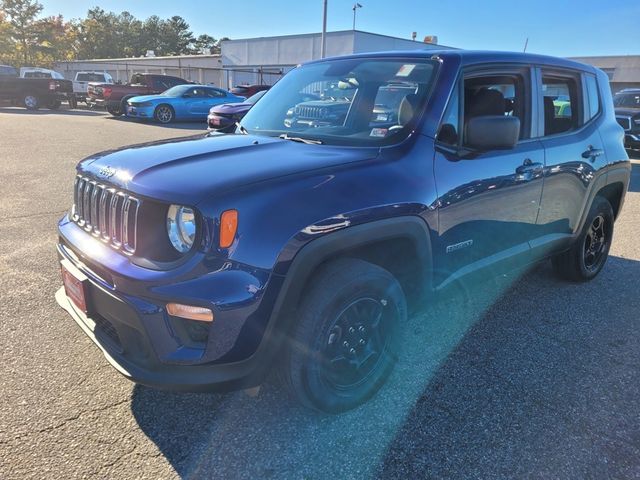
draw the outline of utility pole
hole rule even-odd
[[[321,58],[325,58],[326,50],[326,37],[327,15],[327,6],[328,0],[323,0],[323,24],[321,38]]]
[[[355,32],[356,18],[356,9],[364,7],[359,3],[355,3],[352,8],[353,12],[353,29]]]

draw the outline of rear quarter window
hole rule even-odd
[[[597,83],[597,80],[595,76],[590,74],[585,74],[585,81],[586,91],[584,97],[585,106],[584,110],[586,115],[585,121],[589,121],[597,116],[600,111],[600,95]]]

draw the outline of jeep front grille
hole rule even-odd
[[[326,116],[326,107],[304,106],[295,106],[295,115],[303,118],[312,119],[320,119]]]
[[[128,254],[134,254],[136,247],[137,225],[138,221],[137,217],[141,201],[126,193],[88,178],[77,175],[74,186],[74,203],[71,214],[71,219],[79,226],[96,237],[109,244],[114,248]]]

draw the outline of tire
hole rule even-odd
[[[75,96],[72,96],[68,98],[69,109],[76,109],[78,104],[77,100]]]
[[[106,108],[107,112],[111,114],[113,116],[119,117],[120,116],[124,113],[120,105],[115,106],[109,105]]]
[[[40,105],[40,101],[38,97],[33,93],[28,93],[23,96],[22,102],[24,106],[27,110],[36,110],[38,109]]]
[[[173,108],[169,105],[165,104],[159,104],[154,111],[154,117],[156,121],[162,124],[168,124],[174,121],[175,117],[175,112]]]
[[[405,296],[399,283],[389,272],[373,264],[357,259],[342,259],[326,264],[317,274],[299,311],[299,321],[293,329],[280,373],[290,392],[305,406],[326,413],[338,413],[357,407],[376,393],[384,383],[396,362],[400,337],[407,318],[407,306]]]
[[[61,101],[56,99],[53,99],[55,100],[51,100],[47,105],[47,108],[51,110],[58,110],[61,105]]]
[[[605,265],[612,241],[614,225],[614,215],[610,203],[604,198],[596,195],[582,230],[578,238],[570,249],[552,258],[552,263],[555,271],[560,277],[570,281],[579,282],[589,281],[596,277]]]

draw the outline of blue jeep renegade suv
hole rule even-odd
[[[78,163],[72,210],[60,220],[58,249],[64,284],[55,297],[117,370],[136,382],[162,388],[189,391],[248,388],[259,385],[271,369],[277,369],[295,396],[307,406],[326,412],[342,412],[363,402],[380,388],[393,367],[407,320],[407,302],[433,298],[434,293],[471,278],[518,268],[549,258],[560,276],[575,282],[592,280],[605,264],[630,177],[630,164],[623,146],[623,129],[617,124],[606,74],[594,68],[562,59],[526,54],[459,51],[417,51],[364,54],[311,62],[292,70],[259,100],[230,135],[209,134],[127,147],[94,155]],[[386,99],[391,88],[403,91],[403,97],[391,107]],[[301,105],[301,99],[310,94],[324,100]],[[561,115],[553,105],[558,102],[569,102]],[[304,116],[305,122],[290,121],[295,116]]]

